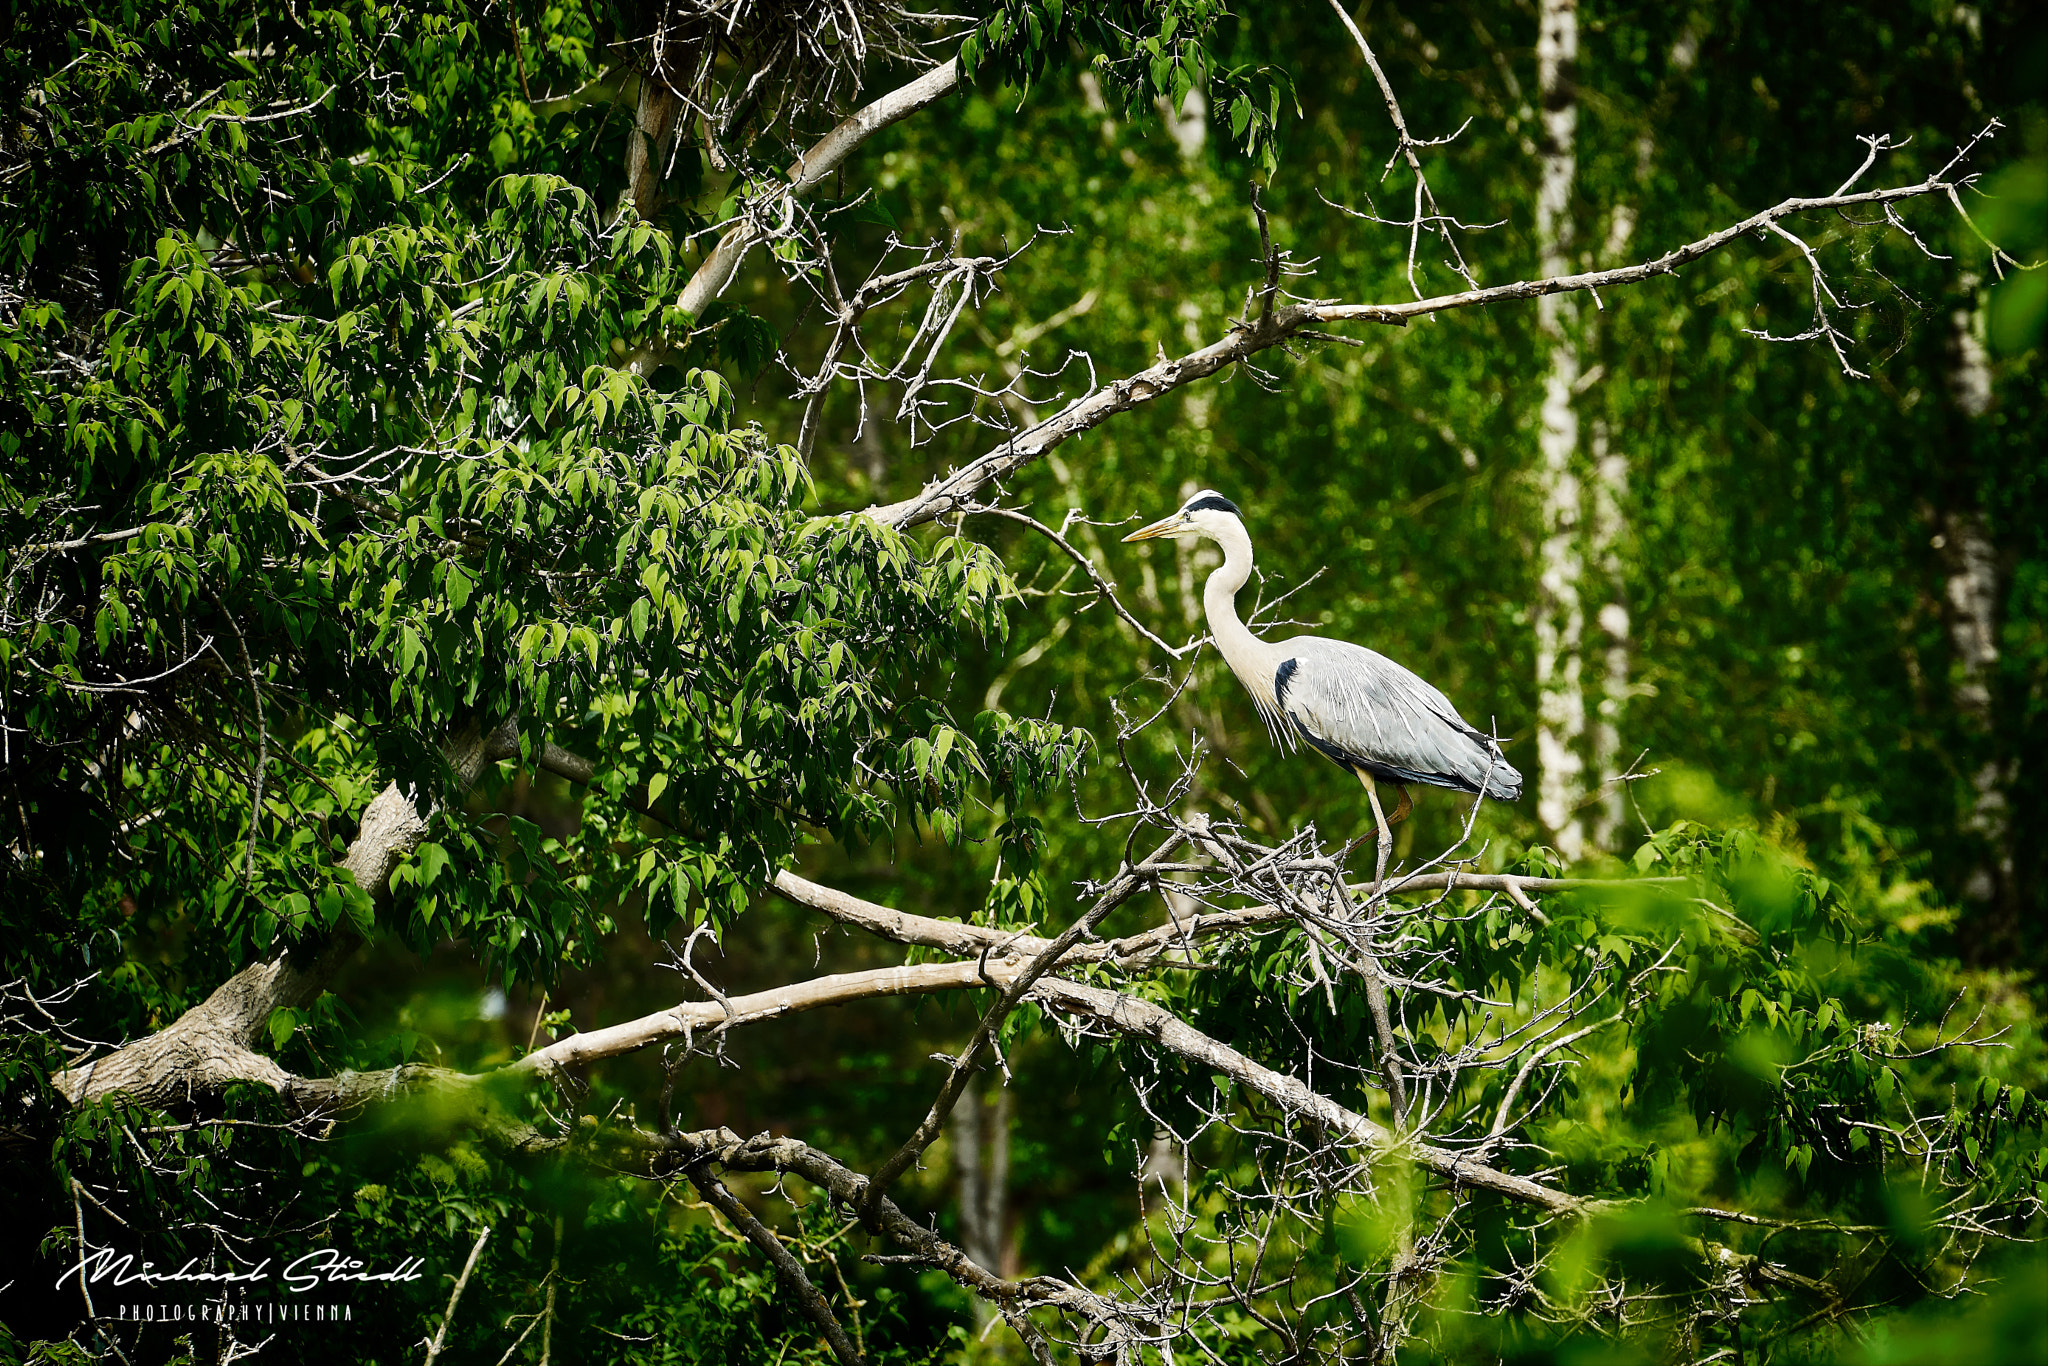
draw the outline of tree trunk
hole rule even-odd
[[[1594,421],[1591,436],[1594,485],[1591,556],[1607,597],[1597,615],[1603,657],[1601,695],[1592,732],[1591,760],[1600,786],[1590,834],[1591,847],[1610,854],[1618,849],[1625,818],[1626,790],[1620,779],[1626,767],[1621,744],[1621,725],[1630,689],[1631,655],[1631,621],[1627,605],[1622,542],[1626,532],[1626,503],[1629,468],[1627,452],[1614,446],[1606,420]]]
[[[1983,931],[1972,938],[1987,961],[2012,946],[2018,931],[2009,792],[2017,767],[2000,742],[1994,683],[1999,658],[2000,584],[1997,550],[1984,514],[1976,506],[1975,488],[1959,488],[1939,515],[1937,542],[1944,562],[1943,609],[1953,654],[1951,698],[1973,750],[1966,759],[1970,788],[1959,824],[1970,840],[1971,867],[1963,879],[1963,895],[1976,911]],[[1993,383],[1989,358],[1979,334],[1980,313],[1965,307],[1953,313],[1948,386],[1958,426],[1951,466],[1968,469],[1973,429],[1993,407]]]
[[[1627,797],[1621,778],[1626,769],[1621,740],[1622,721],[1631,690],[1631,620],[1628,608],[1624,544],[1627,534],[1627,504],[1630,462],[1626,444],[1616,446],[1608,418],[1601,416],[1592,420],[1589,445],[1593,475],[1593,500],[1589,554],[1606,598],[1597,612],[1601,662],[1600,697],[1592,727],[1590,756],[1598,790],[1589,837],[1592,848],[1612,854],[1620,847]],[[1614,207],[1601,253],[1605,265],[1625,259],[1637,219],[1633,207],[1622,203]],[[1654,145],[1648,132],[1638,141],[1638,182],[1647,182]]]
[[[1626,439],[1617,444],[1607,416],[1592,420],[1589,440],[1593,485],[1589,556],[1605,597],[1597,613],[1600,692],[1591,732],[1590,759],[1598,786],[1589,841],[1592,848],[1613,854],[1622,847],[1628,796],[1622,777],[1629,767],[1623,748],[1622,727],[1632,688],[1632,622],[1628,605],[1626,567],[1630,457]],[[1635,183],[1646,190],[1650,184],[1656,152],[1655,130],[1667,122],[1679,91],[1679,79],[1691,71],[1697,60],[1699,15],[1693,15],[1684,23],[1667,56],[1667,71],[1636,141]],[[1609,269],[1627,260],[1638,219],[1636,207],[1626,202],[1613,206],[1599,264]],[[1588,352],[1600,350],[1597,317],[1586,329]]]
[[[1584,799],[1586,707],[1581,675],[1584,616],[1581,600],[1583,493],[1578,467],[1579,420],[1575,405],[1581,363],[1576,300],[1561,294],[1538,300],[1538,332],[1550,351],[1540,416],[1539,473],[1543,527],[1535,635],[1538,702],[1538,817],[1558,849],[1571,861],[1581,857],[1587,844],[1579,811]],[[1568,274],[1574,237],[1571,204],[1575,174],[1575,66],[1577,53],[1576,0],[1541,0],[1537,51],[1543,143],[1535,225],[1541,275]]]
[[[974,1263],[1000,1276],[1015,1275],[1005,1238],[1013,1097],[1010,1089],[991,1076],[986,1088],[994,1093],[989,1098],[970,1090],[953,1112],[953,1152],[963,1253]],[[977,1330],[985,1329],[996,1311],[986,1301],[976,1300]]]
[[[634,133],[629,142],[627,157],[628,188],[637,214],[644,220],[653,221],[660,209],[662,183],[666,178],[668,160],[677,128],[681,103],[658,71],[642,76],[636,105]]]
[[[216,1092],[233,1082],[250,1081],[284,1091],[290,1078],[273,1060],[254,1051],[274,1010],[304,1006],[317,998],[335,971],[361,943],[346,919],[323,938],[302,944],[238,971],[205,1000],[156,1033],[56,1075],[52,1082],[75,1105],[120,1092],[147,1106],[164,1107]],[[412,795],[393,782],[369,804],[341,866],[380,903],[389,899],[389,876],[426,835],[426,820]],[[460,790],[474,785],[487,763],[518,752],[518,729],[510,721],[487,733],[475,725],[443,747]]]

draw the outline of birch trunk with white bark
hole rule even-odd
[[[2010,923],[2014,870],[2009,792],[2016,766],[2000,747],[1993,684],[1999,659],[2000,591],[1997,550],[1984,514],[1973,506],[1952,506],[1941,510],[1937,543],[1942,551],[1945,571],[1943,605],[1954,661],[1950,698],[1965,727],[1981,748],[1981,758],[1972,762],[1967,807],[1960,824],[1975,839],[1974,864],[1964,878],[1963,895],[1993,918],[1988,941],[2003,943],[2017,927]],[[1989,356],[1979,333],[1981,318],[1977,309],[1964,308],[1953,313],[1949,381],[1950,397],[1959,421],[1958,442],[1968,442],[1970,429],[1990,412],[1994,396]]]
[[[1591,729],[1590,757],[1597,788],[1589,834],[1591,848],[1612,854],[1621,848],[1627,800],[1622,732],[1628,703],[1636,690],[1631,680],[1634,643],[1627,591],[1628,516],[1631,461],[1627,439],[1617,440],[1607,416],[1593,419],[1589,440],[1593,488],[1589,556],[1605,597],[1596,614],[1600,686]],[[1640,189],[1650,186],[1657,148],[1654,131],[1668,119],[1678,91],[1678,80],[1693,69],[1698,55],[1700,16],[1694,15],[1682,27],[1667,56],[1667,74],[1636,143],[1635,182]],[[1615,204],[1600,253],[1603,268],[1627,260],[1639,215],[1632,203]],[[1588,352],[1599,352],[1598,316],[1586,329]]]
[[[1628,610],[1622,544],[1627,531],[1625,511],[1629,472],[1628,452],[1614,443],[1608,423],[1603,419],[1594,422],[1590,439],[1594,481],[1591,554],[1606,596],[1597,613],[1602,663],[1600,697],[1592,729],[1591,760],[1599,786],[1589,837],[1592,848],[1611,853],[1619,847],[1625,814],[1626,790],[1620,779],[1625,770],[1620,730],[1631,686],[1631,618]]]
[[[1596,614],[1601,671],[1599,700],[1592,720],[1590,758],[1598,788],[1588,837],[1592,849],[1612,853],[1620,847],[1626,800],[1621,734],[1624,714],[1631,692],[1631,619],[1628,606],[1624,547],[1628,531],[1627,514],[1630,462],[1626,442],[1616,444],[1610,422],[1603,415],[1592,420],[1589,441],[1593,483],[1589,554],[1605,597]],[[1625,259],[1636,221],[1635,209],[1625,203],[1614,208],[1601,254],[1606,264]],[[1647,181],[1653,146],[1647,133],[1639,144],[1638,181]],[[1589,348],[1597,349],[1595,324],[1588,328]]]
[[[1584,573],[1580,528],[1583,517],[1583,490],[1578,466],[1579,424],[1575,401],[1582,370],[1577,300],[1553,294],[1538,301],[1538,332],[1550,352],[1540,415],[1538,476],[1543,527],[1535,633],[1538,710],[1538,817],[1558,850],[1573,861],[1584,853],[1587,841],[1579,811],[1584,799],[1586,706],[1580,666],[1585,624],[1580,588]],[[1540,274],[1551,277],[1568,273],[1574,236],[1571,206],[1575,176],[1577,0],[1543,0],[1539,10],[1538,67],[1542,135],[1540,180],[1535,219]]]

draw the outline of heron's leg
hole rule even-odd
[[[1377,955],[1368,944],[1364,957],[1367,973],[1367,998],[1380,1048],[1396,1129],[1404,1127],[1406,1107],[1405,1080],[1391,1021],[1386,984]],[[1374,897],[1382,897],[1391,847],[1390,824],[1382,808],[1374,781],[1370,774],[1361,769],[1355,770],[1366,790],[1376,823],[1377,837],[1377,862]],[[1403,790],[1403,806],[1407,807],[1407,793]]]
[[[1413,805],[1411,796],[1405,785],[1396,785],[1396,790],[1399,794],[1400,800],[1395,810],[1388,818],[1388,826],[1397,825],[1412,813]]]
[[[1391,849],[1391,827],[1380,802],[1375,782],[1371,775],[1363,769],[1355,770],[1365,788],[1376,823],[1377,839],[1375,884],[1385,884],[1388,863]],[[1403,790],[1404,806],[1408,803]]]

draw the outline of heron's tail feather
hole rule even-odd
[[[1496,756],[1490,771],[1486,776],[1485,785],[1487,795],[1495,800],[1508,801],[1518,800],[1522,793],[1523,776],[1504,760]]]

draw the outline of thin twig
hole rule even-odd
[[[478,1237],[453,1288],[442,1322],[430,1344],[425,1359],[425,1366],[431,1366],[443,1349],[449,1329],[452,1324],[460,1299],[492,1230],[487,1224]]]
[[[716,1177],[707,1172],[692,1169],[689,1174],[692,1183],[708,1203],[733,1223],[769,1260],[785,1290],[816,1325],[842,1366],[860,1366],[863,1358],[838,1321],[821,1292],[817,1290],[795,1257]]]

